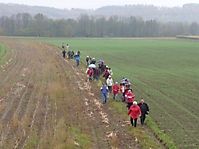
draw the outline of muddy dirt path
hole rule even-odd
[[[89,148],[103,149],[108,148],[119,148],[123,149],[132,148],[140,148],[135,139],[127,133],[127,127],[123,127],[125,120],[120,119],[118,116],[109,109],[108,105],[102,105],[98,95],[98,91],[92,88],[90,83],[85,81],[86,76],[83,69],[75,67],[75,65],[73,61],[64,60],[60,55],[60,51],[55,47],[36,41],[7,38],[2,38],[1,36],[0,41],[6,45],[11,49],[8,56],[7,61],[0,69],[0,148],[11,148],[15,149],[20,148]]]

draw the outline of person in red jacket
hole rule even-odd
[[[88,79],[89,81],[93,80],[93,76],[94,72],[92,68],[88,68],[86,72],[87,74]]]
[[[113,99],[115,99],[117,96],[119,92],[120,88],[118,84],[118,82],[114,82],[116,83],[112,86],[113,95]]]
[[[125,95],[126,100],[127,104],[127,108],[129,109],[133,103],[135,98],[135,94],[131,91],[133,90],[128,90],[126,94]]]
[[[139,106],[138,106],[136,101],[134,101],[132,106],[130,108],[128,112],[128,115],[130,115],[130,119],[132,126],[136,127],[137,123],[137,120],[141,114],[141,111]]]
[[[106,68],[103,73],[103,78],[104,76],[105,80],[107,80],[110,74],[108,68],[108,66],[106,66]]]

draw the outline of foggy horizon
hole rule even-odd
[[[153,5],[159,7],[181,7],[185,4],[190,3],[199,4],[199,2],[196,0],[178,0],[174,2],[172,2],[168,0],[149,0],[151,1],[145,0],[133,0],[135,1],[129,0],[122,1],[120,0],[112,0],[108,1],[104,0],[98,0],[92,1],[94,0],[88,0],[83,2],[79,0],[68,1],[66,0],[57,0],[56,2],[51,0],[49,1],[30,0],[7,0],[6,2],[2,0],[0,0],[0,3],[7,4],[16,4],[25,5],[34,6],[51,7],[61,9],[71,9],[75,8],[86,9],[95,9],[106,6],[116,6],[135,5]]]

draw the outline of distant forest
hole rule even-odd
[[[164,37],[169,37],[179,35],[199,35],[199,24],[196,22],[191,23],[169,22],[161,22],[154,20],[145,20],[139,17],[120,17],[116,16],[104,17],[97,17],[85,15],[81,15],[78,19],[62,19],[56,20],[50,19],[42,14],[36,14],[34,17],[27,13],[20,13],[20,14],[9,16],[11,17],[5,16],[0,17],[0,35],[9,36],[33,36],[56,37]]]

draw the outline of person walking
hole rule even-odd
[[[122,95],[122,96],[121,99],[122,97],[122,102],[125,102],[125,85],[122,83],[120,83],[120,91]]]
[[[106,84],[104,82],[103,84],[100,90],[101,90],[101,92],[103,103],[104,105],[107,101],[108,89],[108,88]]]
[[[66,51],[67,50],[63,49],[62,53],[64,60],[66,56]]]
[[[120,88],[118,84],[118,82],[114,82],[116,83],[112,86],[113,95],[113,99],[117,99],[116,98],[119,92]]]
[[[64,43],[62,43],[62,49],[65,49]]]
[[[106,81],[106,83],[108,87],[109,93],[113,92],[112,91],[113,80],[110,74],[108,78]]]
[[[66,50],[69,51],[69,44],[66,45]]]
[[[125,95],[126,102],[127,104],[127,108],[130,109],[130,108],[133,103],[135,98],[135,94],[130,90],[129,89]]]
[[[147,114],[148,116],[149,113],[149,107],[147,103],[146,104],[143,98],[141,98],[141,102],[137,105],[140,107],[141,111],[140,122],[141,120],[141,125],[144,125],[144,122]]]
[[[137,120],[140,115],[141,115],[141,111],[139,106],[138,106],[136,101],[134,101],[132,106],[130,108],[128,112],[128,115],[130,115],[130,121],[132,126],[136,127],[137,125]]]
[[[86,72],[88,80],[88,81],[92,81],[93,79],[93,77],[94,73],[93,68],[87,68]]]
[[[89,66],[90,62],[89,63],[90,57],[88,55],[86,58],[86,65]]]
[[[74,56],[76,63],[77,68],[78,67],[80,62],[80,54],[79,56],[77,52]]]
[[[100,76],[100,74],[99,70],[100,72],[99,68],[95,67],[97,68],[94,68],[94,77],[93,75],[94,80],[98,81]]]
[[[110,74],[108,70],[108,66],[106,66],[106,68],[103,73],[103,78],[104,76],[105,80],[107,80]]]

